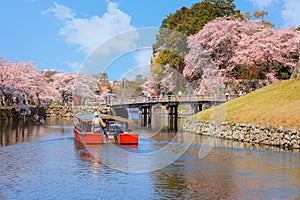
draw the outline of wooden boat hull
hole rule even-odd
[[[95,116],[91,114],[76,116],[74,120],[74,139],[85,144],[94,144],[113,143],[121,145],[138,145],[138,134],[133,133],[129,132],[128,125],[129,123],[133,122],[132,120],[123,118],[117,116],[105,115],[101,115],[101,118],[105,124],[101,126],[104,128],[100,131],[102,133],[94,133],[90,131],[95,131],[93,125],[93,121],[95,118]]]
[[[74,130],[74,139],[85,144],[99,144],[108,143],[106,137],[102,134],[97,134],[89,132],[83,133],[82,133],[78,130],[75,127]],[[138,134],[130,133],[121,133],[117,136],[117,140],[114,139],[114,137],[108,139],[109,143],[114,143],[122,145],[137,145],[138,143]]]
[[[75,128],[74,129],[74,136],[75,140],[76,140],[85,144],[102,144],[103,142],[103,135],[101,134],[95,134],[90,132],[82,133]]]

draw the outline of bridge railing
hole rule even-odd
[[[110,100],[109,104],[114,105],[134,104],[140,104],[149,102],[150,103],[157,102],[157,103],[170,101],[168,102],[187,102],[206,101],[211,101],[209,102],[218,101],[226,101],[237,97],[237,95],[188,95],[184,95],[180,96],[174,95],[167,95],[163,97],[149,97],[143,96],[133,97],[119,98],[115,98]]]

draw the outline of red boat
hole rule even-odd
[[[92,122],[94,115],[91,114],[87,115],[75,116],[74,127],[74,139],[84,144],[94,144],[113,143],[123,145],[138,145],[138,134],[133,133],[129,131],[128,127],[129,123],[133,122],[132,120],[123,118],[117,116],[105,115],[100,115],[100,117],[106,126],[100,133],[96,133],[92,132],[93,128],[92,127]]]

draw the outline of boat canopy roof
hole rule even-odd
[[[122,122],[126,122],[130,123],[134,121],[133,120],[124,118],[117,116],[108,115],[104,114],[100,114],[101,119],[106,120],[118,121]],[[87,114],[83,115],[79,115],[74,117],[76,118],[83,122],[89,122],[93,120],[91,119],[95,118],[95,115],[94,114]]]

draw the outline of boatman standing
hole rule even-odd
[[[106,127],[106,125],[101,118],[100,116],[99,118],[100,113],[96,111],[94,114],[95,118],[93,118],[92,123],[92,132],[95,133],[101,133],[101,130]]]

